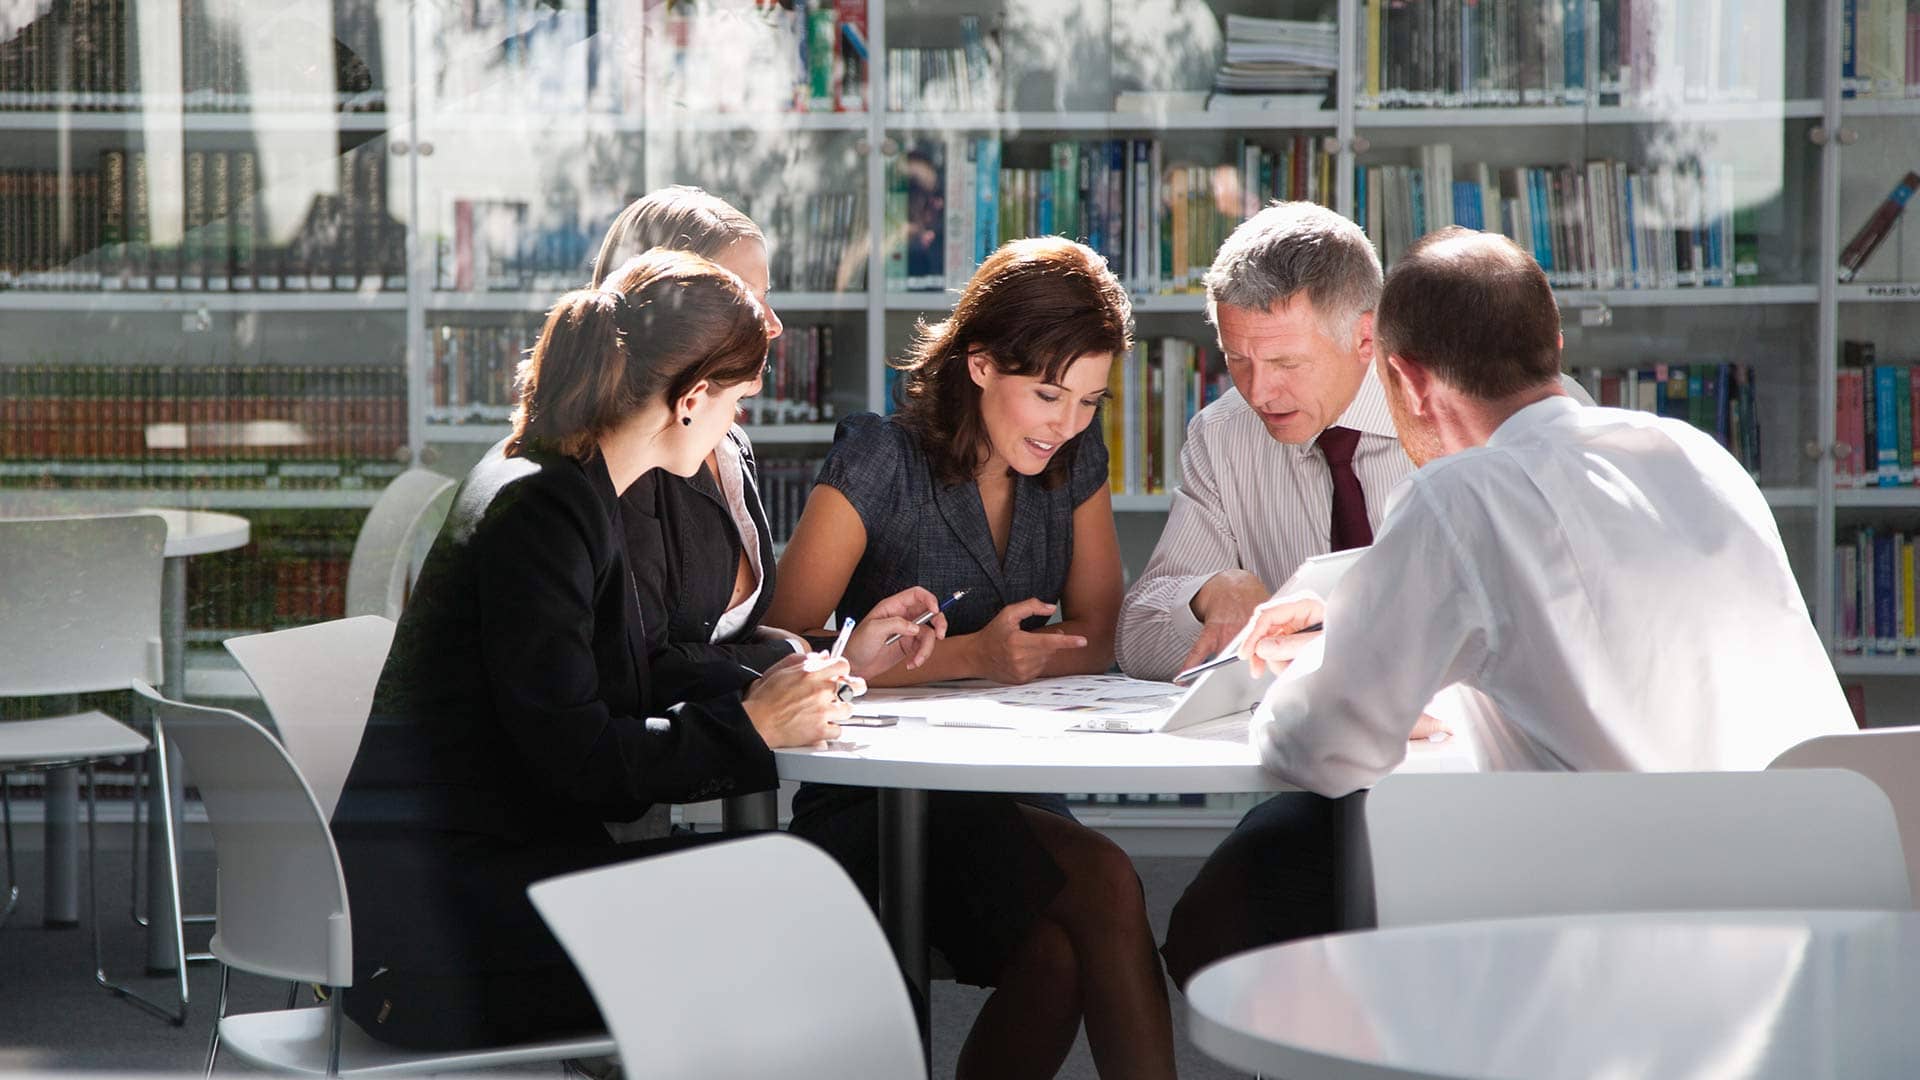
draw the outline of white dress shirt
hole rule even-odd
[[[717,619],[710,638],[713,643],[730,640],[745,628],[760,594],[764,580],[758,530],[745,503],[746,486],[740,448],[730,439],[722,439],[716,450],[717,480],[748,559],[755,584],[751,592]]]
[[[1251,736],[1269,770],[1307,789],[1335,797],[1371,784],[1398,765],[1420,709],[1438,689],[1459,681],[1493,703],[1474,735],[1489,768],[1635,771],[1757,769],[1800,740],[1855,727],[1842,690],[1809,618],[1768,505],[1744,469],[1710,437],[1679,421],[1552,397],[1515,412],[1483,446],[1430,462],[1396,492],[1372,550],[1355,563],[1327,599],[1325,637],[1269,693],[1255,714]]]
[[[1214,573],[1237,568],[1252,572],[1271,589],[1280,586],[1306,558],[1331,551],[1332,480],[1324,454],[1313,443],[1285,444],[1273,438],[1252,409],[1235,389],[1200,411],[1191,421],[1181,451],[1181,478],[1165,528],[1146,569],[1126,594],[1117,630],[1116,653],[1120,668],[1137,679],[1171,679],[1202,631],[1190,607],[1191,599]],[[1414,469],[1399,443],[1381,387],[1370,366],[1353,401],[1335,423],[1361,432],[1352,464],[1365,496],[1370,525],[1379,529],[1389,492]]]

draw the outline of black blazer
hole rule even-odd
[[[743,498],[754,524],[764,578],[748,622],[749,630],[729,642],[711,643],[713,627],[728,607],[743,551],[740,535],[715,478],[705,467],[688,479],[655,469],[642,476],[620,497],[628,555],[644,611],[666,613],[647,625],[647,641],[653,652],[666,651],[691,662],[734,662],[761,671],[793,652],[789,644],[745,641],[751,628],[758,626],[774,595],[775,557],[765,511],[757,490],[757,479],[751,444],[737,425],[727,434],[743,460]]]
[[[604,463],[536,453],[507,459],[496,445],[469,474],[424,564],[376,690],[372,714],[332,823],[349,886],[357,976],[384,966],[442,976],[518,970],[567,961],[525,897],[525,887],[539,878],[616,859],[602,821],[635,819],[653,803],[691,802],[776,786],[772,757],[734,696],[712,697],[711,686],[737,686],[730,673],[664,656],[650,665],[641,610],[628,569],[618,502]]]

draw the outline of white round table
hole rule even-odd
[[[1295,1080],[1632,1077],[1800,1080],[1915,1076],[1920,1059],[1920,914],[1908,912],[1727,912],[1549,917],[1398,928],[1311,939],[1254,951],[1219,962],[1196,975],[1187,988],[1192,1039],[1208,1055],[1237,1068]]]
[[[841,739],[824,747],[776,750],[776,766],[781,779],[869,787],[878,789],[880,851],[879,916],[905,972],[926,1004],[929,968],[925,931],[927,793],[932,790],[1017,793],[1074,792],[1117,794],[1275,792],[1297,790],[1264,770],[1246,737],[1246,720],[1217,721],[1178,733],[1135,734],[931,726],[919,717],[905,716],[894,727],[845,727]],[[1473,772],[1477,761],[1468,743],[1412,743],[1403,770],[1411,772]],[[736,801],[730,824],[773,828],[772,798],[768,795]],[[1365,907],[1370,911],[1371,885],[1363,867],[1342,865],[1343,892],[1366,892]],[[1351,820],[1342,825],[1349,834],[1359,823]],[[928,1016],[920,1015],[925,1037]]]

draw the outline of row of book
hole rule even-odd
[[[406,26],[381,27],[378,0],[332,0],[329,24],[314,24],[263,5],[241,5],[228,0],[178,0],[177,56],[154,57],[140,40],[143,21],[159,42],[170,43],[175,35],[153,26],[153,14],[140,12],[138,0],[66,0],[26,6],[38,15],[0,42],[0,110],[132,111],[155,106],[157,94],[143,84],[152,78],[164,85],[167,102],[193,112],[322,107],[339,111],[383,111],[385,103],[381,37],[384,32],[406,41]],[[326,44],[327,63],[315,70],[283,62],[270,70],[250,70],[247,64],[277,55],[293,37]]]
[[[1850,488],[1906,486],[1920,483],[1914,457],[1913,427],[1916,411],[1920,409],[1920,365],[1877,362],[1874,342],[1846,341],[1842,343],[1841,368],[1836,372],[1835,439],[1851,453],[1834,461],[1836,484]]]
[[[641,103],[634,95],[647,94],[655,104],[695,113],[866,112],[870,77],[868,0],[766,0],[751,5],[648,4],[631,6],[645,22],[643,28],[626,29],[620,13],[614,11],[618,53],[631,52],[627,37],[646,42],[636,70],[627,72],[616,108],[637,108]],[[602,5],[602,9],[625,9],[628,5]],[[636,85],[635,74],[647,81]]]
[[[824,459],[819,458],[763,457],[756,453],[757,485],[768,522],[771,539],[776,544],[784,544],[790,539]]]
[[[1596,404],[1642,411],[1682,420],[1715,437],[1756,479],[1760,476],[1762,443],[1757,398],[1757,375],[1753,365],[1724,362],[1661,364],[1639,369],[1615,370],[1589,368],[1577,376]]]
[[[1198,411],[1232,388],[1223,359],[1216,346],[1170,337],[1137,340],[1132,351],[1109,369],[1109,399],[1101,411],[1102,435],[1108,449],[1110,490],[1114,494],[1161,494],[1171,491],[1179,483],[1179,453],[1188,423]]]
[[[1356,167],[1355,196],[1361,223],[1388,264],[1424,234],[1452,224],[1505,234],[1533,255],[1556,287],[1631,289],[1734,286],[1754,283],[1758,277],[1757,242],[1748,214],[1736,199],[1733,165],[1712,162],[1638,167],[1605,159],[1584,165],[1494,168],[1482,163],[1455,170],[1449,144],[1421,147],[1418,164]]]
[[[593,217],[568,206],[531,207],[525,200],[455,198],[445,214],[452,228],[436,240],[436,284],[440,290],[463,292],[506,291],[562,292],[585,284],[613,213]],[[859,191],[808,195],[788,193],[739,197],[730,200],[761,225],[769,240],[769,281],[775,291],[856,291],[866,288],[865,199]]]
[[[977,16],[961,16],[962,46],[950,48],[890,48],[887,53],[887,109],[897,112],[985,112],[999,109],[1002,101],[998,63],[982,36]]]
[[[1842,0],[1841,79],[1843,97],[1920,97],[1920,3],[1915,0]]]
[[[301,510],[249,511],[250,541],[245,547],[195,559],[187,610],[189,633],[222,637],[284,628],[344,617],[347,566],[364,517],[359,513]]]
[[[1722,0],[1593,0],[1594,71],[1588,72],[1589,0],[1361,0],[1361,90],[1357,97],[1361,108],[1628,104],[1653,101],[1738,101],[1778,95],[1778,88],[1761,85],[1772,70],[1757,61],[1770,41],[1777,51],[1786,34],[1780,6]],[[1848,0],[1878,3],[1898,0]]]
[[[594,219],[582,214],[577,206],[531,208],[525,200],[454,198],[444,218],[452,228],[436,240],[436,287],[444,291],[542,291],[556,294],[583,285],[591,276],[592,264],[611,217]]]
[[[160,244],[155,238],[153,205],[160,180],[151,174],[158,155],[114,149],[101,152],[98,170],[61,175],[48,170],[0,170],[0,289],[229,292],[404,289],[405,228],[387,212],[388,165],[377,147],[367,146],[339,156],[337,191],[316,196],[288,244],[271,244],[255,153],[192,150],[178,156],[182,230],[177,242]]]
[[[864,184],[850,190],[809,193],[764,191],[729,195],[729,201],[755,220],[769,240],[769,281],[773,291],[828,292],[857,292],[867,288],[868,267],[867,212]]]
[[[1916,606],[1914,550],[1917,535],[1869,525],[1840,538],[1834,549],[1837,652],[1846,655],[1920,655],[1920,631],[1916,627]]]
[[[1167,160],[1160,140],[1109,140],[1050,143],[1039,167],[1006,167],[999,138],[958,136],[916,140],[888,164],[887,283],[889,290],[939,290],[963,286],[979,262],[1006,240],[1058,233],[1079,239],[1097,250],[1134,293],[1195,292],[1221,241],[1244,218],[1274,198],[1332,201],[1332,157],[1310,136],[1281,137],[1273,147],[1240,138],[1228,164],[1203,165]]]
[[[510,419],[516,398],[515,382],[518,365],[538,334],[538,327],[507,325],[442,325],[431,328],[432,355],[426,382],[431,401],[426,413],[427,422],[446,424],[500,424]],[[787,325],[783,334],[770,345],[761,393],[741,401],[743,419],[751,423],[779,424],[823,421],[833,419],[832,372],[835,353],[834,326],[818,325]]]
[[[211,480],[211,486],[311,486],[338,486],[344,478],[380,477],[407,454],[406,375],[399,367],[322,367],[228,363],[194,366],[163,363],[74,363],[0,364],[0,461],[7,485],[135,487],[142,481]]]

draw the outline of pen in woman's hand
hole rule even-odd
[[[955,602],[964,596],[968,590],[961,589],[954,592],[943,602],[937,608],[924,613],[913,621],[914,626],[923,626],[930,622],[936,615],[944,611]],[[882,648],[891,646],[900,640],[903,635],[898,633],[888,637],[882,644]]]
[[[841,658],[855,625],[855,620],[849,617],[843,623],[839,633],[828,655],[829,660]],[[842,681],[836,689],[836,697],[843,702],[849,702],[855,697],[851,683]]]

